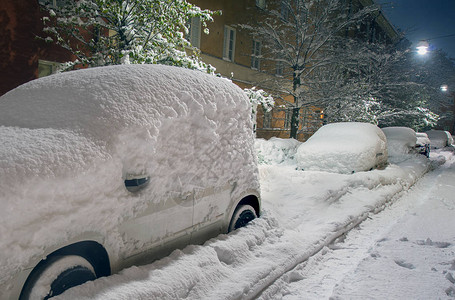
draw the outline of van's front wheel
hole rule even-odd
[[[256,218],[257,218],[257,215],[255,209],[250,205],[241,205],[236,208],[236,209],[231,220],[228,231],[229,232],[245,226],[246,225],[251,221]]]
[[[27,282],[21,295],[20,300],[47,299],[60,294],[70,288],[84,283],[88,281],[96,279],[96,274],[92,265],[83,257],[74,255],[70,255],[66,256],[55,256],[48,259],[41,265],[38,268]]]

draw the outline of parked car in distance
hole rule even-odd
[[[448,131],[438,130],[430,130],[426,132],[425,132],[430,140],[430,144],[431,148],[436,149],[444,148],[453,144],[453,139],[451,135]]]
[[[387,139],[388,156],[400,156],[404,154],[415,153],[415,149],[417,140],[416,134],[414,130],[410,128],[406,127],[386,127],[382,129]]]
[[[371,169],[384,167],[387,163],[387,144],[385,135],[377,126],[368,123],[352,122],[344,122],[325,125],[318,129],[314,135],[312,136],[297,149],[296,159],[298,167],[304,170],[333,172],[350,174],[355,172],[372,170]]]
[[[427,134],[426,133],[416,132],[417,141],[416,144],[416,151],[421,154],[427,156],[425,157],[429,157],[430,153],[430,139],[429,139]]]
[[[242,90],[228,80],[191,70],[159,65],[124,65],[78,70],[46,77],[29,82],[0,97],[0,207],[0,299],[42,299],[57,295],[71,287],[96,278],[109,275],[131,265],[148,263],[188,244],[201,243],[211,237],[237,229],[260,215],[260,199],[250,102]]]

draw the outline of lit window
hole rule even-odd
[[[38,78],[39,78],[50,75],[56,73],[58,66],[59,68],[60,63],[56,62],[47,61],[43,60],[39,60],[38,63]]]
[[[261,47],[261,42],[257,41],[258,40],[253,40],[252,51],[252,57],[251,64],[251,68],[259,70],[260,69],[260,65]]]
[[[234,61],[235,45],[236,31],[232,27],[226,26],[225,25],[224,32],[224,36],[223,55],[223,59],[230,61]]]

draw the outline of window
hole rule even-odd
[[[283,73],[284,65],[282,61],[277,61],[276,64],[276,71],[275,75],[279,76],[283,76]]]
[[[281,0],[281,19],[284,21],[288,21],[289,17],[289,0]]]
[[[190,19],[189,29],[189,33],[187,37],[188,41],[190,42],[192,46],[199,48],[200,48],[201,27],[201,22],[199,17],[194,17]]]
[[[230,61],[234,61],[235,45],[236,31],[232,27],[226,26],[225,25],[224,32],[224,36],[223,55],[223,59]]]
[[[263,128],[271,128],[272,115],[272,111],[265,111],[264,109],[263,122]]]
[[[60,64],[61,63],[48,61],[43,60],[39,60],[38,63],[38,78],[39,78],[50,75],[56,73],[57,69]]]
[[[284,125],[284,129],[290,129],[291,127],[292,114],[293,110],[292,108],[289,108],[285,110],[285,116]]]
[[[48,5],[52,7],[62,7],[66,4],[64,3],[68,0],[38,0],[39,4],[44,5]]]
[[[252,55],[251,64],[251,68],[259,70],[260,69],[260,65],[261,47],[261,42],[257,41],[258,40],[253,40],[252,49]]]
[[[266,5],[266,0],[256,0],[256,6],[262,9],[265,9]]]

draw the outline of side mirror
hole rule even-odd
[[[136,192],[148,186],[150,177],[149,176],[141,175],[136,175],[128,174],[127,177],[124,182],[126,189],[130,192]]]

